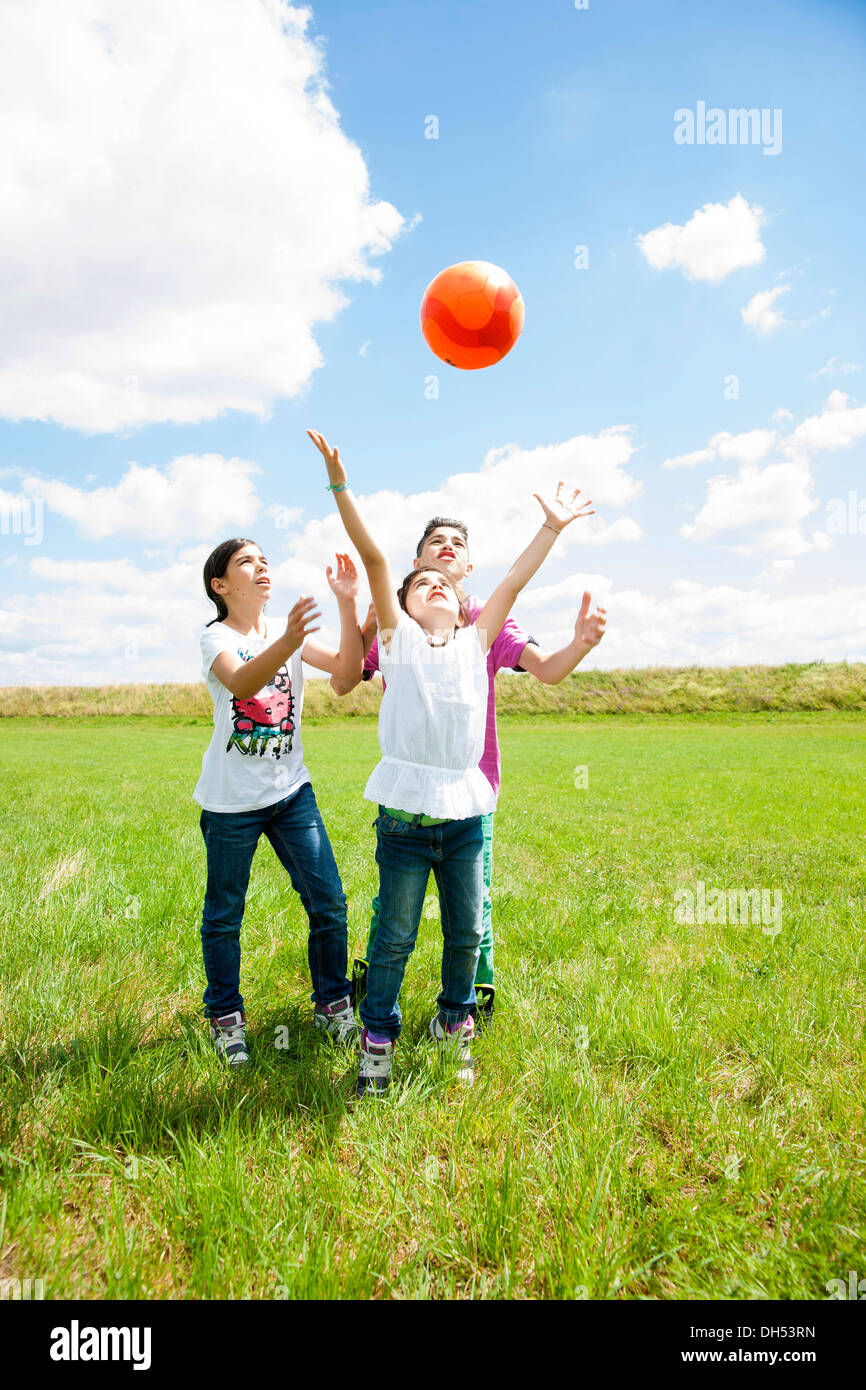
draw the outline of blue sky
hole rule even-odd
[[[864,499],[863,154],[866,6],[851,3],[647,4],[593,0],[585,11],[568,4],[318,4],[304,18],[274,0],[191,4],[185,17],[156,0],[158,44],[125,10],[106,6],[101,36],[46,0],[16,21],[4,61],[20,80],[4,86],[6,232],[0,238],[6,345],[0,349],[0,498],[9,517],[21,501],[42,505],[42,538],[0,534],[6,585],[0,611],[0,684],[197,679],[197,628],[209,615],[199,579],[205,554],[229,533],[255,535],[277,570],[272,612],[285,612],[300,591],[327,594],[322,568],[339,537],[306,426],[339,443],[353,483],[401,568],[433,496],[462,504],[478,549],[477,590],[492,585],[536,526],[534,487],[560,473],[593,490],[600,530],[559,549],[516,610],[548,646],[567,641],[584,582],[609,604],[611,629],[592,660],[597,666],[865,658],[864,526],[827,524],[837,499]],[[526,300],[526,329],[511,355],[492,369],[461,373],[434,359],[418,330],[423,288],[444,265],[475,257],[505,266]],[[781,149],[766,155],[760,144],[677,144],[674,113],[698,106],[781,111]],[[78,44],[96,79],[88,121],[75,128],[73,78],[61,55]],[[221,460],[178,470],[161,511],[159,493],[177,458]],[[141,505],[129,507],[131,462],[140,466]],[[688,466],[662,467],[666,460],[705,450],[710,456]],[[274,525],[273,504],[291,509],[289,526]],[[588,247],[589,268],[574,267],[575,246]],[[706,247],[691,220],[706,208]],[[439,376],[438,399],[424,396],[429,373]],[[651,233],[663,267],[637,239]],[[438,118],[438,139],[424,138],[428,116]]]

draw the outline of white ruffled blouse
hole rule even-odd
[[[431,647],[421,626],[401,610],[388,652],[380,641],[379,664],[386,686],[381,702],[378,730],[382,758],[367,782],[364,798],[388,807],[437,817],[463,819],[495,811],[496,795],[479,765],[484,749],[489,681],[486,656],[476,626],[458,629],[444,647]]]

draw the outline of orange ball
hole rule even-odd
[[[524,322],[524,302],[517,287],[506,271],[486,261],[465,261],[446,268],[430,282],[423,297],[420,314],[422,331],[428,345],[437,357],[453,366],[468,370],[490,366],[501,360],[512,348],[520,335]]]

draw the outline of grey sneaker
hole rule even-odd
[[[239,1010],[209,1019],[211,1038],[216,1051],[232,1068],[249,1062],[249,1053],[246,1038],[246,1023],[244,1011]]]
[[[466,1084],[472,1084],[474,1080],[474,1064],[471,1053],[471,1045],[474,1034],[474,1020],[471,1013],[462,1024],[445,1026],[438,1012],[429,1025],[429,1033],[437,1044],[442,1055],[453,1059],[456,1063],[456,1074],[458,1079]]]
[[[361,1058],[358,1078],[356,1085],[356,1094],[360,1097],[371,1095],[382,1098],[389,1087],[396,1044],[393,1040],[383,1044],[369,1042],[367,1028],[364,1028],[361,1037]]]
[[[347,996],[329,1005],[316,1005],[314,1013],[314,1023],[317,1030],[326,1033],[336,1042],[342,1044],[351,1044],[357,1040],[361,1025],[356,1021],[350,996]]]

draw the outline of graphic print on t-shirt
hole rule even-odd
[[[282,754],[291,753],[294,730],[294,701],[289,673],[285,663],[269,683],[255,695],[246,699],[232,698],[231,712],[233,724],[232,734],[226,748],[227,754],[235,746],[244,754],[269,755],[279,759]],[[238,652],[244,660],[252,659],[249,653]]]

